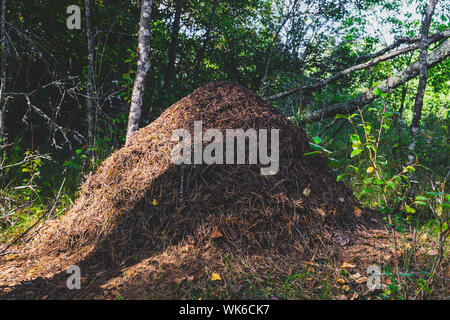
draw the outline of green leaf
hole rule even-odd
[[[415,209],[411,207],[406,204],[405,203],[405,208],[407,213],[415,213],[416,211]]]
[[[317,155],[321,153],[320,151],[314,151],[312,152],[304,153],[304,156],[308,156]]]
[[[362,149],[357,149],[353,150],[351,154],[351,158],[352,158],[358,155],[362,152]]]
[[[319,144],[322,143],[322,139],[319,137],[317,136],[312,138],[315,144]]]

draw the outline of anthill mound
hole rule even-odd
[[[137,132],[126,146],[112,154],[96,171],[88,177],[73,208],[59,219],[48,222],[27,246],[27,256],[63,257],[72,264],[84,260],[103,268],[148,258],[182,242],[201,246],[210,245],[217,248],[242,252],[267,250],[290,255],[294,249],[299,255],[310,256],[309,243],[320,240],[338,244],[349,240],[355,222],[353,193],[341,183],[336,182],[336,178],[327,165],[326,160],[319,156],[305,156],[311,149],[304,131],[294,126],[266,101],[245,87],[227,82],[213,82],[199,88],[167,109],[157,120]],[[280,149],[278,174],[261,176],[260,165],[249,164],[177,165],[171,161],[172,150],[178,142],[172,139],[173,130],[184,128],[193,134],[195,121],[202,121],[203,132],[210,128],[220,129],[225,135],[225,129],[279,129]]]

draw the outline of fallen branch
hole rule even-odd
[[[301,121],[305,123],[312,122],[331,117],[340,114],[345,114],[353,112],[359,107],[362,107],[374,101],[378,97],[373,93],[377,89],[385,93],[387,90],[387,86],[386,81],[378,85],[353,99],[349,101],[335,104],[324,108],[309,112],[303,115]],[[389,87],[393,89],[407,82],[415,77],[419,74],[419,62],[416,61],[402,71],[396,76],[392,77]],[[447,38],[441,45],[429,54],[427,63],[427,67],[430,68],[439,63],[450,56],[450,38]]]
[[[380,62],[392,59],[398,56],[418,49],[420,44],[414,44],[414,45],[403,48],[393,52],[384,54],[380,56],[380,52],[386,52],[392,49],[386,50],[387,48],[375,54],[373,54],[374,57],[375,58],[367,62],[363,63],[350,67],[335,75],[331,77],[316,83],[312,85],[307,85],[291,89],[286,91],[266,98],[268,100],[272,100],[288,96],[295,93],[302,92],[311,91],[320,89],[337,80],[343,77],[356,71],[368,68]],[[430,44],[446,38],[450,37],[450,31],[446,31],[439,33],[435,34],[428,39]],[[407,41],[416,42],[415,38],[405,38],[403,44]]]
[[[375,53],[368,54],[361,56],[357,58],[356,62],[364,61],[366,60],[375,58],[384,54],[398,47],[403,44],[406,44],[417,43],[420,41],[420,37],[412,37],[410,38],[397,38],[395,42],[394,43]],[[429,44],[433,43],[440,40],[447,38],[450,36],[450,30],[446,30],[441,32],[440,32],[429,36]]]

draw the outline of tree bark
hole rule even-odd
[[[208,24],[205,35],[204,34],[204,39],[202,47],[197,57],[196,61],[196,65],[194,71],[193,81],[194,87],[198,87],[198,81],[200,69],[200,66],[202,62],[209,42],[211,29],[212,29],[212,25],[214,20],[215,13],[218,6],[218,0],[214,0],[213,7]]]
[[[334,116],[338,114],[345,114],[353,112],[359,108],[357,107],[362,107],[374,101],[377,97],[373,92],[378,88],[381,92],[386,92],[387,86],[385,82],[376,86],[370,90],[349,101],[335,104],[327,107],[306,113],[302,118],[302,122],[307,123],[317,121]],[[398,74],[390,79],[389,89],[393,89],[405,83],[420,74],[419,73],[420,62],[416,61]],[[427,60],[427,68],[430,68],[439,63],[450,56],[450,38],[447,38],[441,45],[430,53]]]
[[[138,130],[141,114],[145,87],[145,83],[150,66],[150,28],[152,5],[153,0],[143,0],[142,3],[138,41],[138,55],[137,68],[132,95],[128,124],[126,140],[126,144],[134,132]]]
[[[8,52],[6,36],[6,10],[7,2],[6,0],[2,0],[2,11],[0,25],[1,23],[0,29],[1,29],[0,33],[2,50],[1,69],[0,97],[0,144],[5,144],[3,140],[5,136],[5,119],[7,100],[5,94],[7,87],[7,79],[6,81],[7,71],[6,67],[7,65],[7,58]]]
[[[431,23],[437,0],[429,0],[425,15],[423,21],[421,31],[421,37],[419,45],[420,47],[420,51],[418,63],[419,63],[419,82],[415,101],[413,115],[410,132],[411,140],[409,147],[409,152],[408,159],[410,164],[415,163],[417,159],[415,154],[417,138],[419,130],[420,123],[427,80],[427,72],[428,68],[427,64],[428,56],[427,51],[429,46],[428,33]]]
[[[183,0],[175,0],[175,10],[174,21],[172,27],[171,42],[168,54],[169,60],[168,65],[166,71],[164,86],[166,93],[169,93],[171,89],[171,84],[173,77],[173,73],[178,46],[179,33],[180,27],[181,16],[183,7]]]
[[[91,23],[90,5],[89,0],[85,0],[86,22],[86,29],[88,48],[88,68],[87,91],[86,103],[87,109],[88,131],[88,147],[90,148],[94,146],[95,130],[95,119],[94,96],[94,50],[92,34]],[[90,150],[88,154],[91,154]]]

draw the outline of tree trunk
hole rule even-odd
[[[138,55],[137,68],[132,95],[128,124],[126,140],[128,144],[131,135],[138,130],[141,114],[145,87],[145,83],[150,66],[150,28],[152,5],[153,0],[143,0],[142,3],[139,32],[138,49]]]
[[[403,118],[403,114],[406,97],[408,89],[408,83],[407,83],[403,85],[402,90],[401,101],[398,113],[397,117],[396,115],[395,123],[398,124],[398,121],[402,119]]]
[[[423,20],[421,32],[421,37],[419,45],[420,49],[419,60],[419,82],[415,101],[410,133],[411,138],[411,142],[409,146],[409,152],[408,159],[410,164],[415,163],[417,159],[415,154],[417,138],[418,135],[423,103],[427,80],[427,71],[428,69],[427,64],[428,56],[427,52],[429,44],[428,37],[428,33],[432,19],[437,0],[429,0],[426,12]]]
[[[6,67],[7,65],[7,55],[8,53],[6,35],[6,6],[7,2],[6,0],[2,0],[2,11],[0,25],[1,23],[1,29],[0,33],[2,50],[1,69],[0,98],[0,108],[1,106],[0,115],[0,144],[5,144],[3,140],[5,136],[5,119],[7,100],[5,96],[7,85],[7,79],[6,81],[7,71]]]
[[[204,34],[204,39],[202,47],[197,57],[196,61],[196,65],[194,70],[194,74],[193,81],[194,87],[198,87],[198,81],[200,69],[200,66],[202,62],[209,42],[211,29],[212,29],[212,26],[215,14],[218,4],[218,0],[214,0],[213,7],[208,24],[205,35]]]
[[[95,128],[95,120],[94,97],[94,51],[91,24],[91,20],[90,7],[89,0],[85,0],[86,22],[86,28],[88,47],[88,68],[87,91],[86,103],[87,109],[88,131],[88,147],[90,148],[94,146]],[[91,150],[88,154],[92,155]]]
[[[308,112],[302,118],[302,122],[312,122],[331,117],[340,114],[347,114],[353,112],[359,108],[357,107],[362,107],[374,101],[377,97],[374,93],[377,87],[381,92],[386,92],[386,82],[379,85],[349,101],[335,104],[324,108]],[[394,89],[410,80],[418,75],[419,75],[419,61],[415,62],[390,79],[390,89]],[[429,54],[427,61],[427,67],[430,68],[439,63],[450,56],[450,38],[447,38],[440,46]]]
[[[395,117],[394,122],[397,126],[399,122],[399,120],[403,120],[403,116],[404,108],[408,91],[408,83],[404,83],[406,84],[403,84],[402,89],[401,99],[399,108],[398,113]],[[407,64],[408,66],[411,62],[411,58],[412,60],[413,53],[411,53],[408,59]],[[401,128],[400,126],[399,129]]]
[[[173,73],[176,57],[178,45],[179,34],[181,17],[183,5],[183,0],[176,0],[175,6],[175,10],[174,21],[172,27],[171,42],[168,54],[169,60],[168,65],[166,71],[164,87],[166,93],[170,93],[171,88],[171,84],[173,77]]]

